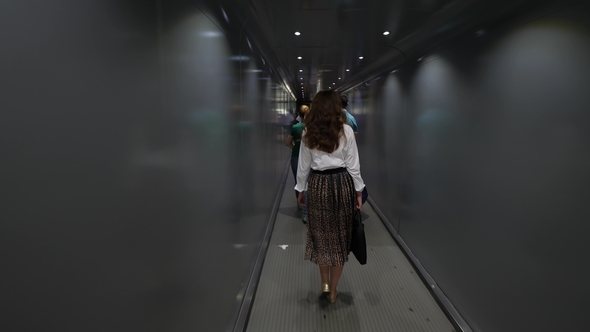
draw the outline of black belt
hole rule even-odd
[[[324,170],[320,171],[321,170],[312,170],[312,173],[321,174],[335,174],[339,173],[346,172],[346,168],[340,167],[342,168],[337,168]]]

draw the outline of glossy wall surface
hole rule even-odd
[[[590,331],[587,315],[590,271],[586,258],[590,250],[590,210],[586,207],[590,197],[590,53],[590,7],[582,2],[566,8],[549,8],[465,35],[425,56],[421,61],[413,60],[397,70],[347,92],[351,101],[350,111],[357,117],[362,170],[370,194],[425,268],[475,331]]]
[[[0,145],[2,160],[0,164],[0,249],[3,264],[0,276],[1,331],[222,331],[231,327],[243,288],[251,272],[290,153],[284,146],[285,131],[282,120],[295,103],[279,85],[255,45],[250,44],[241,24],[228,8],[223,12],[217,2],[183,1],[8,1],[0,2]]]

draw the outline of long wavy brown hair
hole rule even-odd
[[[331,153],[339,147],[339,140],[343,133],[343,127],[345,115],[342,109],[342,104],[337,92],[333,90],[322,90],[316,94],[312,102],[311,108],[305,119],[305,128],[306,132],[303,138],[304,143],[311,149],[315,149],[329,153]]]

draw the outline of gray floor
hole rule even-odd
[[[316,265],[303,259],[306,227],[301,221],[301,211],[297,209],[293,188],[295,180],[289,175],[278,213],[247,328],[247,332],[344,331],[390,332],[433,331],[451,332],[455,330],[387,231],[368,203],[362,209],[367,240],[368,260],[366,265],[360,265],[351,253],[339,284],[339,295],[336,304],[330,304],[325,300],[318,299],[317,294],[320,288],[319,270]]]

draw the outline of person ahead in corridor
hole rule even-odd
[[[296,182],[298,160],[302,133],[303,132],[305,115],[309,112],[309,106],[303,105],[300,107],[298,119],[300,119],[300,122],[292,126],[290,133],[285,142],[286,146],[292,149],[291,162],[291,168]],[[303,209],[302,218],[303,222],[306,223],[306,209]],[[296,201],[298,198],[299,192],[295,191]]]
[[[320,296],[326,296],[331,303],[336,302],[338,282],[349,254],[354,210],[362,208],[362,191],[365,185],[361,176],[359,158],[354,133],[351,127],[347,124],[338,94],[332,90],[324,90],[317,93],[313,100],[310,111],[306,116],[298,160],[296,189],[299,193],[298,204],[305,207],[306,203],[304,191],[307,191],[307,228],[305,258],[319,266],[321,281]]]
[[[347,124],[350,125],[353,130],[355,137],[356,138],[358,134],[358,126],[356,120],[352,114],[348,112],[346,108],[347,108],[349,104],[347,95],[340,95],[340,98],[344,114],[346,115]],[[367,188],[365,187],[363,188],[362,197],[362,202],[363,204],[367,201],[368,195]]]

